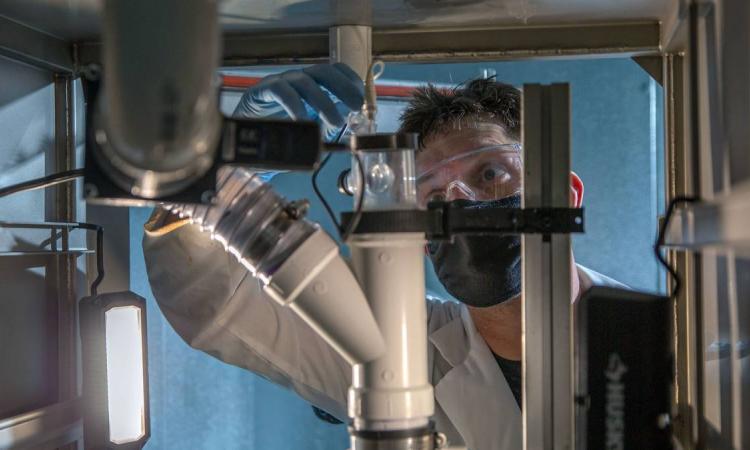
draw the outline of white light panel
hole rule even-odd
[[[143,343],[141,316],[141,310],[135,306],[124,306],[111,308],[105,312],[105,330],[109,423],[110,440],[116,444],[121,444],[136,441],[145,435],[145,410]]]

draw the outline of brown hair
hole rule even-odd
[[[416,89],[410,102],[400,117],[401,123],[400,131],[419,133],[419,144],[421,148],[427,138],[435,134],[446,132],[463,121],[484,120],[496,123],[502,126],[509,137],[516,140],[520,139],[520,91],[511,85],[497,81],[493,78],[479,78],[451,89],[436,87],[430,84]]]

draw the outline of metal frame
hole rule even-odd
[[[694,162],[697,152],[689,146],[688,125],[690,104],[687,45],[686,7],[681,5],[661,31],[658,22],[617,23],[565,26],[372,30],[372,47],[374,56],[397,62],[438,62],[448,60],[500,60],[534,58],[575,57],[585,55],[654,56],[662,59],[665,92],[666,148],[666,184],[667,200],[679,195],[695,193],[697,184]],[[674,424],[676,436],[686,448],[692,448],[698,437],[698,418],[701,414],[700,375],[695,357],[700,354],[700,314],[696,293],[700,291],[700,257],[670,252],[669,258],[683,277],[686,286],[676,303],[676,327],[675,344],[677,369],[675,398],[679,413]],[[62,75],[74,75],[86,64],[99,62],[99,42],[67,42],[0,16],[0,55]],[[329,57],[329,31],[310,32],[227,35],[224,40],[224,65],[229,66],[326,62]],[[89,221],[105,222],[110,238],[114,229],[128,237],[128,211],[121,209],[123,217],[113,218],[109,209],[98,213],[89,207]],[[60,136],[55,152],[71,152],[70,136],[63,138],[72,108],[56,101],[56,136]],[[103,286],[113,283],[115,289],[129,286],[129,274],[125,262],[108,258],[107,266],[114,269]],[[67,98],[71,78],[63,77],[56,82],[56,98]],[[117,247],[121,250],[107,254],[127,255],[128,239],[112,241],[109,248]],[[648,70],[653,76],[654,68],[651,59]],[[54,214],[68,214],[59,210]]]
[[[568,234],[538,235],[523,234],[522,248],[523,274],[523,415],[524,448],[546,450],[575,448],[573,385],[573,352],[571,282],[571,238]],[[525,166],[523,207],[567,207],[569,200],[570,146],[570,115],[569,88],[568,84],[536,85],[523,85],[523,147]]]
[[[54,259],[51,275],[47,277],[48,284],[53,281],[58,298],[57,319],[58,345],[58,401],[62,402],[71,400],[78,396],[77,351],[77,298],[75,278],[77,268],[75,256],[69,256]],[[54,154],[47,154],[46,172],[51,174],[74,169],[75,163],[75,152],[73,132],[73,88],[71,75],[56,75],[54,79],[55,119],[55,137]],[[76,222],[76,210],[75,206],[76,192],[76,183],[64,183],[47,190],[45,200],[45,213],[47,222]],[[68,230],[63,228],[63,247],[68,245]]]
[[[0,55],[46,70],[57,72],[70,73],[74,71],[73,47],[67,42],[13,21],[0,15]]]
[[[661,53],[659,22],[641,22],[576,25],[506,27],[409,29],[372,29],[372,57],[394,62],[430,62],[468,60],[498,60],[618,54],[631,56]],[[314,63],[329,61],[329,30],[309,32],[277,33],[228,34],[224,37],[223,64],[229,66]],[[82,42],[74,44],[78,67],[100,62],[99,54],[100,42]]]
[[[83,436],[82,421],[82,405],[80,399],[75,399],[70,401],[62,402],[14,416],[0,421],[0,448],[65,448],[66,444],[80,440]]]
[[[0,419],[0,448],[52,448],[77,449],[76,441],[83,438],[80,399],[77,390],[78,383],[77,370],[77,297],[75,293],[76,258],[93,252],[84,248],[74,248],[70,246],[70,236],[72,229],[87,228],[86,224],[56,222],[34,223],[0,222],[0,228],[29,229],[49,229],[50,236],[48,240],[50,249],[30,252],[20,252],[0,253],[0,271],[7,262],[17,269],[24,267],[44,267],[47,298],[58,300],[50,311],[50,325],[57,329],[58,334],[56,354],[51,356],[57,360],[56,395],[57,402],[45,407],[8,418]]]
[[[58,298],[56,309],[50,310],[50,326],[54,326],[57,331],[57,403],[45,408],[2,421],[7,426],[0,432],[15,445],[20,445],[19,438],[31,445],[39,445],[54,438],[54,446],[61,448],[77,448],[76,441],[81,439],[80,424],[80,413],[75,405],[78,397],[77,344],[77,295],[75,289],[76,259],[82,252],[69,250],[69,228],[61,227],[62,251],[57,250],[57,236],[53,235],[50,239],[52,250],[44,257],[47,266],[46,289],[50,298]],[[46,155],[46,171],[51,173],[72,169],[75,164],[73,81],[72,75],[75,69],[73,54],[74,47],[69,43],[0,16],[0,55],[54,73],[55,142],[52,151]],[[65,184],[49,190],[45,198],[45,219],[54,222],[75,222],[76,210],[75,206],[76,192],[74,184]],[[34,256],[27,262],[33,262]]]
[[[693,254],[670,251],[667,256],[670,263],[682,277],[682,288],[675,301],[675,325],[674,329],[675,363],[675,383],[674,402],[676,406],[676,415],[673,421],[675,434],[686,450],[697,448],[698,434],[698,419],[701,410],[699,390],[701,384],[695,377],[700,376],[696,359],[699,355],[700,347],[695,322],[700,313],[697,301],[697,294],[699,290],[699,257]],[[665,105],[667,140],[665,148],[666,164],[665,191],[668,202],[675,197],[694,194],[695,189],[688,133],[688,75],[684,55],[672,54],[665,57]],[[666,289],[672,289],[671,280]]]
[[[749,161],[745,147],[747,130],[742,121],[748,114],[747,105],[740,101],[748,93],[744,78],[749,68],[743,51],[747,35],[743,20],[750,14],[745,2],[695,1],[687,9],[680,44],[687,49],[686,61],[690,69],[684,77],[690,90],[683,105],[691,133],[688,140],[693,144],[683,152],[695,165],[676,165],[675,173],[691,180],[684,193],[702,197],[702,202],[683,206],[676,210],[667,240],[668,245],[684,250],[700,251],[700,255],[682,254],[674,259],[677,264],[693,261],[692,267],[678,267],[678,272],[684,277],[692,278],[692,302],[684,305],[692,311],[691,330],[684,345],[686,353],[683,362],[688,362],[687,371],[695,376],[684,380],[695,395],[691,398],[683,397],[677,406],[692,405],[694,448],[725,447],[743,448],[749,441],[743,429],[743,408],[748,409],[740,393],[742,358],[738,316],[737,277],[736,256],[747,256],[750,240],[748,229],[750,183],[737,184],[736,176],[738,168],[746,168]],[[715,389],[711,382],[718,384],[725,382],[728,373],[731,392]],[[705,363],[712,360],[721,360],[721,364]]]
[[[79,396],[78,387],[79,376],[78,371],[77,338],[78,334],[76,278],[77,264],[76,257],[69,256],[53,259],[51,276],[47,277],[48,285],[54,278],[58,301],[57,306],[58,358],[58,403],[71,401]],[[73,80],[70,74],[56,74],[54,78],[55,124],[55,138],[54,153],[47,156],[46,172],[50,174],[74,169],[75,163],[75,143],[73,125],[74,121]],[[61,222],[76,222],[75,200],[77,195],[75,183],[64,183],[46,191],[45,202],[46,221]],[[78,445],[74,442],[61,448],[74,450]],[[64,239],[67,233],[63,231]]]
[[[703,410],[702,397],[702,375],[698,363],[702,354],[701,333],[702,316],[698,296],[701,289],[700,256],[690,253],[670,251],[667,255],[668,260],[682,278],[682,288],[675,300],[674,350],[675,356],[674,403],[677,408],[673,423],[674,434],[685,450],[700,448],[700,419]],[[669,53],[664,55],[665,139],[665,187],[666,203],[679,196],[691,196],[698,192],[697,161],[697,148],[692,143],[691,127],[692,109],[689,40],[690,32],[687,12],[681,8],[680,15],[667,46]],[[667,290],[673,288],[669,279]]]
[[[675,212],[671,220],[664,244],[677,249],[697,251],[707,248],[719,248],[732,249],[747,253],[750,249],[750,189],[750,182],[743,186],[735,189],[729,194],[716,198],[712,201],[686,205]]]

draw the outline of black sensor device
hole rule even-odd
[[[577,449],[600,450],[650,449],[655,450],[672,449],[670,419],[673,367],[673,353],[671,344],[672,314],[672,302],[666,297],[617,288],[596,286],[586,291],[576,305],[576,381]]]

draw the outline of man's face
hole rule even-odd
[[[417,192],[420,205],[424,206],[431,201],[450,201],[459,199],[478,200],[495,200],[505,198],[521,192],[523,168],[519,143],[510,139],[499,125],[489,124],[481,124],[476,127],[458,129],[432,136],[425,141],[423,150],[416,155],[417,175]]]

